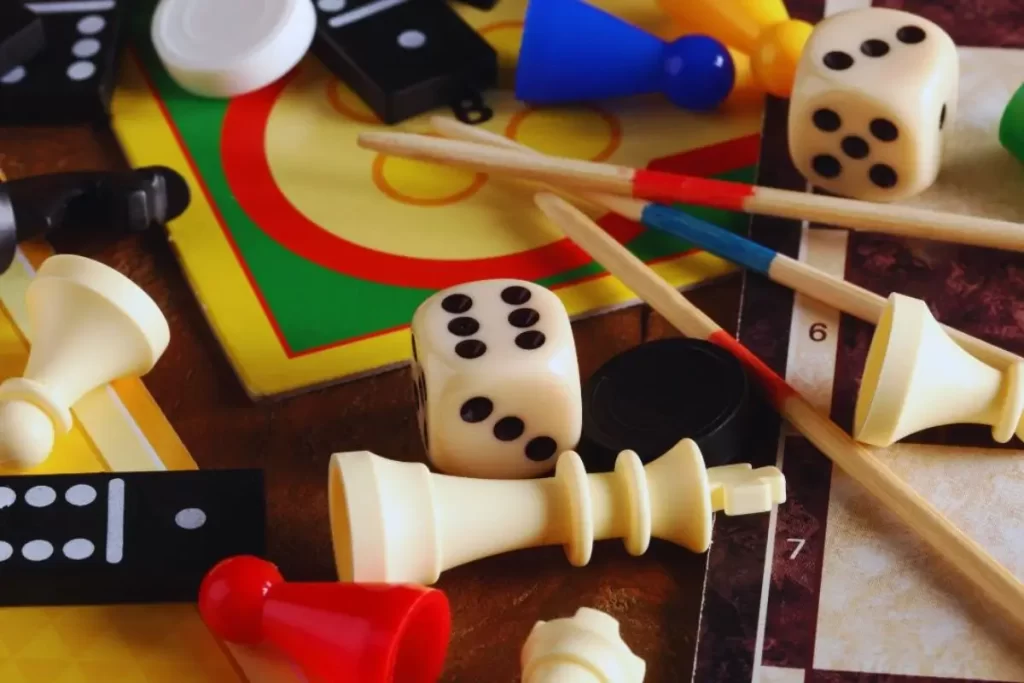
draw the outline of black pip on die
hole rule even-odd
[[[870,201],[893,201],[918,195],[934,183],[941,166],[943,140],[955,115],[959,84],[959,56],[953,39],[936,24],[912,13],[884,8],[868,8],[837,13],[818,24],[807,43],[796,72],[788,120],[789,151],[794,165],[812,185],[839,195]]]
[[[511,279],[494,279],[463,284],[438,292],[423,302],[414,314],[411,327],[413,351],[412,374],[419,411],[420,427],[428,457],[437,469],[450,475],[494,479],[526,478],[550,472],[560,452],[575,448],[580,438],[582,420],[581,391],[575,345],[568,313],[556,294],[531,282]]]

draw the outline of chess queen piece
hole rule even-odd
[[[875,446],[888,446],[911,434],[936,426],[955,424],[983,424],[992,426],[993,440],[1005,444],[1014,434],[1024,438],[1021,416],[1024,411],[1024,363],[1015,363],[1004,371],[993,368],[968,353],[953,341],[921,300],[895,293],[890,296],[871,342],[856,403],[853,435],[858,441]]]
[[[647,663],[632,652],[621,638],[618,622],[608,614],[591,608],[580,608],[573,617],[536,623],[521,651],[522,683],[643,683]]]
[[[450,638],[451,622],[449,602],[442,591],[416,586],[383,586],[333,582],[297,583],[286,582],[273,564],[252,556],[236,556],[222,561],[212,568],[200,586],[198,605],[203,620],[217,636],[230,642],[252,645],[268,644],[277,648],[298,664],[311,679],[331,683],[434,683],[441,674]]]
[[[613,472],[587,475],[579,454],[568,450],[558,457],[553,478],[523,480],[487,480],[432,474],[424,464],[388,460],[366,451],[334,454],[329,465],[329,510],[338,576],[344,581],[433,584],[444,570],[485,557],[536,546],[563,545],[573,567],[589,563],[594,541],[622,537],[628,552],[636,557],[645,553],[653,536],[699,553],[709,549],[714,511],[738,515],[766,512],[785,500],[785,480],[778,468],[735,464],[707,469],[695,441],[684,439],[645,468],[636,452],[625,450],[619,455]]]
[[[170,342],[168,323],[155,302],[131,280],[110,267],[93,260],[73,255],[55,255],[45,261],[28,287],[26,304],[29,318],[30,356],[22,377],[9,378],[0,383],[0,462],[11,461],[24,468],[38,465],[48,457],[54,445],[56,434],[68,432],[72,426],[71,406],[93,389],[123,377],[143,375],[151,370]]]

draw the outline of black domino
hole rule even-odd
[[[490,117],[490,111],[483,103],[480,92],[496,86],[498,71],[496,51],[446,3],[433,0],[316,0],[318,27],[312,50],[330,71],[353,90],[385,124],[393,124],[439,107],[452,106],[463,120],[476,124]]]
[[[0,125],[67,124],[89,124],[106,122],[110,114],[110,104],[116,84],[119,61],[124,42],[124,22],[130,3],[126,0],[3,0],[21,4],[41,21],[46,40],[44,49],[36,56],[0,71]]]
[[[45,47],[45,34],[42,20],[34,13],[25,8],[21,3],[8,1],[0,4],[0,74],[5,74],[16,67],[36,57]]]
[[[182,471],[0,477],[0,606],[113,604],[196,601],[202,577],[220,560],[238,554],[264,555],[265,509],[263,478],[261,470]]]

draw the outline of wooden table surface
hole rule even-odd
[[[80,254],[104,262],[132,278],[154,298],[170,322],[171,342],[165,355],[144,381],[201,468],[260,467],[266,472],[269,556],[291,580],[335,580],[327,510],[327,465],[332,452],[364,449],[394,459],[424,460],[418,433],[414,398],[407,368],[282,400],[253,403],[244,392],[210,330],[163,234],[114,238],[102,235],[100,225],[93,234],[66,235],[52,241],[57,251]],[[582,605],[604,610],[620,620],[624,640],[649,665],[645,683],[679,683],[691,677],[705,558],[655,539],[645,557],[631,558],[617,541],[597,542],[590,565],[573,569],[559,547],[532,549],[475,562],[446,572],[437,585],[449,596],[453,612],[453,631],[443,683],[512,683],[519,680],[519,650],[535,621],[570,616]],[[11,179],[57,171],[128,168],[110,131],[90,128],[0,129],[0,167]],[[678,334],[659,316],[640,306],[573,324],[583,380],[610,357],[645,340]],[[688,297],[730,331],[735,331],[740,278],[734,275],[690,293]]]

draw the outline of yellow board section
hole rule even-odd
[[[232,649],[212,637],[193,604],[160,604],[69,607],[24,607],[0,609],[0,683],[241,683],[248,681],[291,683],[299,680],[288,666],[269,653]],[[193,469],[197,466],[140,379],[130,379],[96,390],[74,405],[74,428],[56,441],[52,456],[30,474],[81,473],[111,471],[156,471],[170,469]],[[11,268],[0,277],[0,379],[20,375],[26,363],[30,346],[25,323],[25,291],[36,269],[51,252],[44,244],[25,244],[20,250]],[[21,473],[0,468],[0,476]]]
[[[274,105],[263,138],[274,180],[290,204],[321,229],[380,252],[421,258],[478,259],[524,252],[560,238],[536,211],[526,192],[503,192],[508,198],[496,203],[504,184],[469,173],[388,157],[370,180],[375,155],[354,145],[356,133],[377,125],[364,105],[312,58],[307,57]],[[211,326],[248,393],[255,398],[293,392],[402,365],[411,353],[407,327],[301,354],[289,356],[221,225],[219,215],[204,192],[196,191],[189,209],[169,226],[171,241]],[[714,115],[693,115],[660,100],[602,103],[600,112],[580,107],[568,113],[529,111],[507,91],[487,95],[496,116],[483,125],[545,151],[644,167],[652,159],[752,135],[761,131],[762,103]],[[133,166],[165,165],[182,174],[193,188],[202,187],[135,55],[129,53],[122,68],[122,80],[113,100],[114,128]],[[503,0],[489,13],[461,6],[458,11],[497,49],[507,89],[521,39],[526,0]],[[637,297],[615,278],[605,276],[556,289],[573,317],[635,303]],[[656,271],[678,288],[688,288],[735,271],[734,266],[703,251],[653,264]],[[594,4],[665,38],[673,27],[654,0],[601,0]],[[428,114],[402,123],[400,130],[426,131]],[[336,201],[344,196],[343,211]]]

